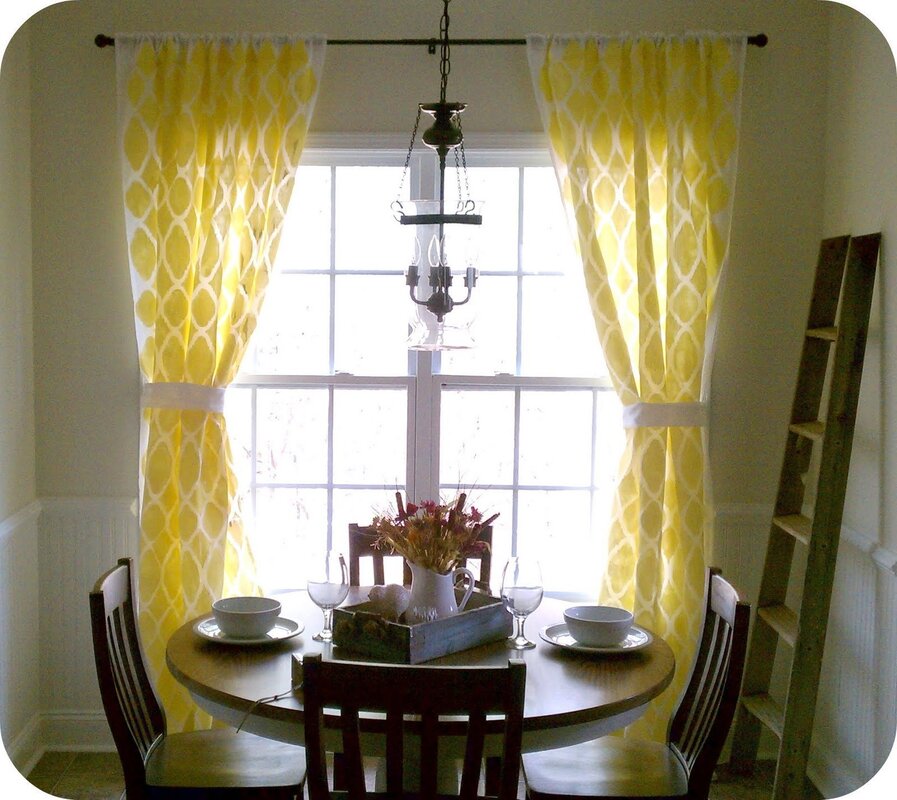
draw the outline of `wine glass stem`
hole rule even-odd
[[[321,633],[323,639],[332,639],[332,625],[333,609],[329,608],[327,609],[323,609],[324,624]]]
[[[533,648],[535,645],[527,640],[524,633],[524,628],[526,617],[525,615],[514,615],[515,625],[515,634],[511,645],[516,649],[526,649]]]

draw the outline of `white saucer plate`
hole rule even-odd
[[[296,636],[304,630],[304,623],[300,621],[294,621],[283,617],[279,617],[272,628],[263,637],[253,638],[236,638],[228,636],[221,631],[214,617],[210,616],[197,621],[193,627],[194,632],[202,638],[222,644],[246,646],[258,646],[286,640]]]
[[[544,627],[540,632],[541,638],[548,643],[562,648],[584,653],[597,654],[616,654],[634,652],[647,647],[653,640],[652,633],[633,624],[624,640],[616,645],[603,647],[588,646],[579,642],[569,633],[568,626],[564,623]]]

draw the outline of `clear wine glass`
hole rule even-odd
[[[333,609],[339,606],[347,597],[349,585],[348,569],[343,555],[331,551],[322,559],[313,561],[308,574],[307,588],[310,599],[323,610],[324,622],[322,630],[312,637],[316,642],[331,642],[333,637],[332,626]]]
[[[503,571],[501,589],[501,596],[505,607],[513,616],[515,623],[515,632],[507,641],[509,647],[519,650],[534,648],[535,644],[527,639],[524,634],[524,628],[526,617],[538,608],[542,600],[543,590],[541,571],[538,561],[516,557],[509,559]]]

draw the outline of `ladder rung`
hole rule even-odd
[[[782,604],[774,604],[758,608],[758,616],[768,623],[792,648],[796,641],[798,629],[798,616],[793,610]]]
[[[838,331],[837,327],[833,326],[829,327],[811,328],[806,331],[806,337],[815,338],[833,342],[837,340]]]
[[[773,516],[773,523],[779,528],[785,532],[790,534],[805,545],[809,544],[812,528],[812,521],[810,518],[800,514],[791,514],[793,515]]]
[[[781,739],[783,729],[784,713],[768,694],[764,693],[742,696],[742,703],[748,711]]]
[[[795,423],[789,425],[789,430],[804,437],[817,441],[821,440],[824,434],[824,423],[820,421],[809,421],[811,422]]]

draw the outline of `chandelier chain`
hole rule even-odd
[[[417,114],[411,135],[400,181],[397,192],[396,199],[392,205],[401,209],[401,196],[408,171],[414,145],[418,132],[421,115],[421,108],[418,106]]]
[[[440,102],[445,103],[446,99],[448,76],[451,68],[450,59],[450,48],[448,32],[450,20],[448,11],[450,0],[443,0],[444,4],[443,14],[440,21],[440,36],[441,40],[440,63],[441,87]]]

